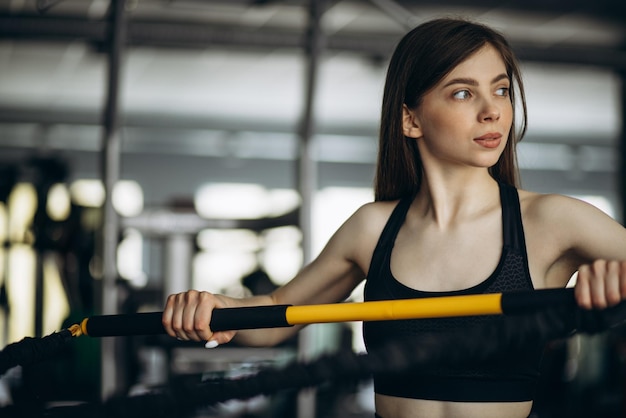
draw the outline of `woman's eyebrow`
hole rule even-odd
[[[470,78],[456,78],[448,81],[443,87],[447,87],[456,84],[461,84],[475,86],[479,84],[477,80]],[[494,84],[504,79],[510,79],[506,73],[503,73],[498,75],[492,79],[491,84]]]
[[[494,78],[491,83],[492,84],[494,84],[504,79],[509,80],[509,76],[505,73],[503,73],[495,77]]]

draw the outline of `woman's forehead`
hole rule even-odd
[[[506,74],[508,73],[505,62],[500,52],[492,44],[487,44],[469,56],[450,71],[440,82],[440,84],[456,78],[492,79],[503,73]]]

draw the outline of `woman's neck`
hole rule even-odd
[[[418,215],[423,219],[427,218],[443,230],[449,228],[468,219],[472,219],[499,204],[499,188],[497,183],[486,170],[470,170],[462,173],[441,175],[425,175],[419,192],[416,197]]]

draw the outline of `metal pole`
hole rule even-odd
[[[186,291],[192,288],[190,278],[192,273],[191,268],[194,251],[194,246],[193,235],[182,233],[168,235],[164,238],[165,254],[164,267],[165,273],[164,277],[163,292],[165,299],[169,295]]]
[[[103,118],[102,169],[102,174],[106,195],[103,211],[102,244],[102,273],[101,294],[102,310],[103,314],[116,314],[118,310],[116,255],[119,231],[119,220],[112,203],[112,194],[113,188],[119,178],[120,172],[121,139],[120,132],[119,99],[121,64],[126,37],[125,0],[112,0],[111,4],[108,43],[108,74],[107,95]],[[101,396],[105,400],[115,393],[121,382],[122,366],[116,356],[117,339],[103,339],[101,343]]]
[[[619,211],[622,218],[617,220],[626,226],[626,69],[622,69],[617,72],[621,86],[621,95],[620,99],[621,109],[621,129],[617,144],[618,150],[617,184],[618,190],[618,197],[620,206]],[[621,385],[621,397],[620,408],[621,416],[626,416],[626,385],[622,374]]]
[[[304,264],[309,263],[313,259],[312,248],[312,211],[314,194],[317,189],[317,163],[315,158],[314,123],[314,116],[315,96],[318,78],[319,61],[325,42],[320,23],[321,18],[325,9],[325,0],[310,0],[308,11],[308,26],[305,41],[305,50],[307,61],[306,70],[304,106],[300,129],[300,135],[298,165],[298,185],[302,201],[299,221],[303,236],[302,244]],[[315,355],[315,341],[316,329],[320,325],[314,325],[304,329],[299,335],[298,344],[298,357],[302,360],[307,360]],[[315,397],[316,393],[314,389],[307,389],[299,393],[297,405],[297,418],[312,418],[316,417],[315,404]]]
[[[307,31],[306,48],[307,58],[304,105],[299,135],[298,174],[297,172],[298,186],[302,201],[299,222],[304,237],[302,245],[305,265],[312,260],[312,244],[311,240],[312,202],[317,185],[317,163],[315,159],[315,142],[313,137],[314,129],[314,105],[318,74],[319,60],[323,42],[320,25],[321,11],[320,0],[310,0],[309,17],[309,26]]]
[[[618,146],[619,154],[619,159],[617,169],[617,173],[619,177],[617,180],[618,189],[619,193],[618,196],[620,208],[621,219],[618,220],[623,224],[621,225],[626,225],[626,70],[622,70],[617,73],[622,85],[621,94],[621,114],[622,120]]]

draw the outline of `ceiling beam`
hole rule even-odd
[[[580,14],[622,24],[626,19],[626,2],[619,0],[510,0],[504,2],[500,0],[447,0],[444,6],[454,8],[477,8],[505,10],[511,14],[520,13],[537,13],[561,15],[570,14]],[[442,4],[441,0],[392,0],[406,8],[421,7],[429,6],[434,7],[440,7]]]
[[[194,49],[237,47],[243,49],[275,49],[286,48],[303,49],[306,35],[298,31],[273,29],[249,30],[245,28],[212,24],[185,22],[163,22],[140,20],[128,20],[127,44],[132,47],[142,46],[163,48]],[[101,50],[106,40],[106,26],[108,22],[83,18],[25,14],[0,14],[0,39],[47,42],[67,42],[75,40],[81,40],[96,46],[96,50]],[[599,46],[559,44],[548,46],[541,44],[512,40],[512,45],[521,61],[527,61],[595,66],[626,72],[626,50]],[[337,34],[328,36],[326,49],[332,51],[342,51],[366,54],[378,58],[386,59],[402,35],[397,36],[386,34],[364,33],[362,34]]]

